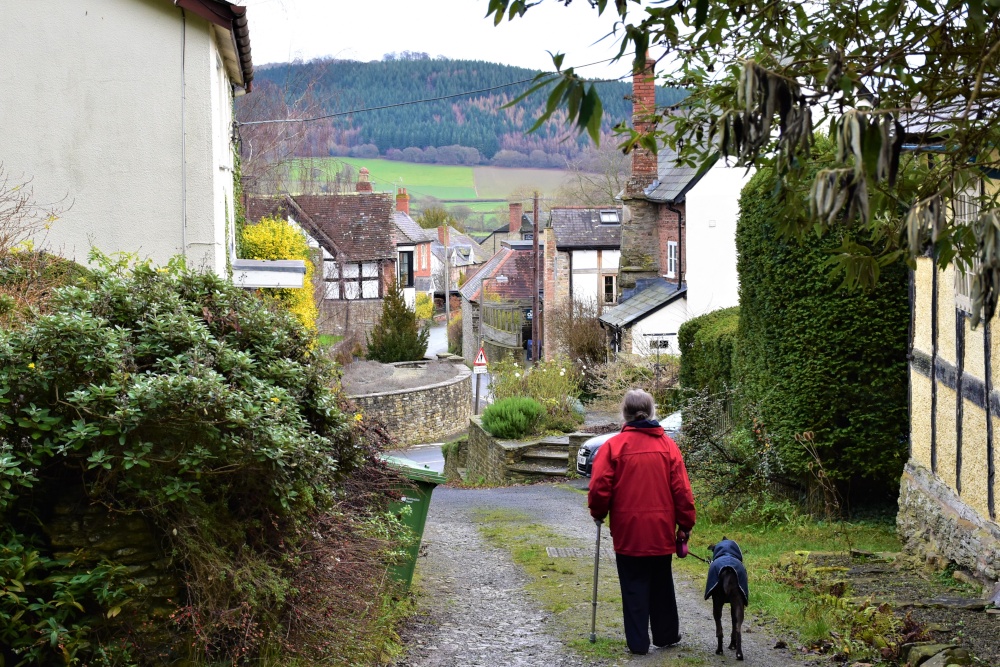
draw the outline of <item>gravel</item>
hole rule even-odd
[[[440,486],[434,493],[424,535],[425,556],[418,561],[419,613],[401,635],[411,650],[399,664],[408,667],[440,667],[466,665],[485,667],[600,665],[573,652],[558,639],[547,612],[538,608],[523,590],[528,578],[513,562],[508,551],[489,546],[479,534],[472,513],[477,510],[507,509],[525,514],[584,547],[593,544],[593,523],[586,511],[584,496],[561,485],[540,484],[496,489],[454,489]],[[683,664],[797,666],[805,664],[799,655],[787,649],[772,649],[776,642],[752,617],[752,607],[748,611],[749,620],[744,624],[744,663],[737,663],[731,651],[722,656],[715,656],[715,629],[710,602],[703,599],[703,580],[692,580],[674,572],[684,645],[689,651]],[[623,650],[622,661],[647,665],[670,664],[666,651],[656,651],[647,656],[628,656]],[[728,645],[728,608],[724,613],[725,640]],[[620,615],[620,610],[603,608],[598,613]],[[585,479],[574,484],[586,486]],[[589,628],[580,629],[584,637]]]

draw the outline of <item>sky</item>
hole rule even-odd
[[[523,16],[495,27],[491,19],[485,18],[489,0],[242,0],[248,10],[252,55],[255,65],[328,57],[366,61],[379,60],[385,53],[411,51],[455,59],[474,59],[544,70],[553,70],[552,61],[547,51],[567,53],[564,66],[576,66],[608,59],[615,55],[617,46],[614,37],[602,40],[614,27],[613,10],[600,17],[586,0],[577,0],[566,8],[560,0],[551,0],[531,9]],[[580,74],[589,78],[614,78],[630,74],[630,62],[626,59],[615,64],[604,63],[580,70]]]

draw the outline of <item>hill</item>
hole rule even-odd
[[[237,111],[242,121],[272,117],[284,108],[298,117],[337,114],[360,109],[375,109],[307,123],[294,153],[301,156],[329,156],[378,157],[422,163],[477,165],[487,163],[508,167],[564,167],[568,158],[576,158],[587,144],[585,139],[569,135],[562,118],[546,124],[535,133],[526,134],[544,106],[547,93],[539,90],[512,108],[503,107],[528,88],[537,71],[481,61],[432,59],[423,54],[409,54],[374,62],[323,60],[264,66],[256,70],[253,93],[238,101]],[[597,83],[605,111],[603,131],[610,134],[614,125],[631,118],[630,82]],[[674,89],[659,89],[656,98],[661,105],[682,100],[685,92]],[[472,95],[437,99],[471,91],[484,91]],[[401,103],[434,99],[416,104]]]

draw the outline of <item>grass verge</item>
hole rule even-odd
[[[592,607],[593,543],[586,545],[557,534],[548,527],[534,522],[530,515],[504,510],[477,512],[476,519],[481,533],[491,545],[509,551],[514,561],[529,577],[527,592],[537,604],[551,615],[547,629],[578,653],[590,659],[609,660],[626,659],[627,651],[621,624],[621,598],[613,559],[601,558],[598,589],[597,641],[591,645],[589,640]],[[696,667],[709,663],[692,647],[681,647],[668,653],[652,653],[642,663],[646,665],[664,667]],[[589,555],[577,558],[550,558],[545,548],[549,547],[579,547]],[[602,547],[610,547],[610,539],[605,529],[602,538]]]

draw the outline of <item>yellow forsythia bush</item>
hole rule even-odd
[[[421,292],[416,294],[415,307],[415,313],[418,320],[430,320],[433,316],[433,297],[428,293]]]
[[[303,325],[311,331],[315,331],[318,312],[314,296],[313,278],[314,268],[309,247],[303,233],[294,225],[284,220],[264,217],[258,224],[245,226],[242,236],[243,249],[248,259],[273,260],[298,259],[305,260],[306,272],[303,288],[269,289],[261,291],[266,298],[273,298],[295,315]]]

